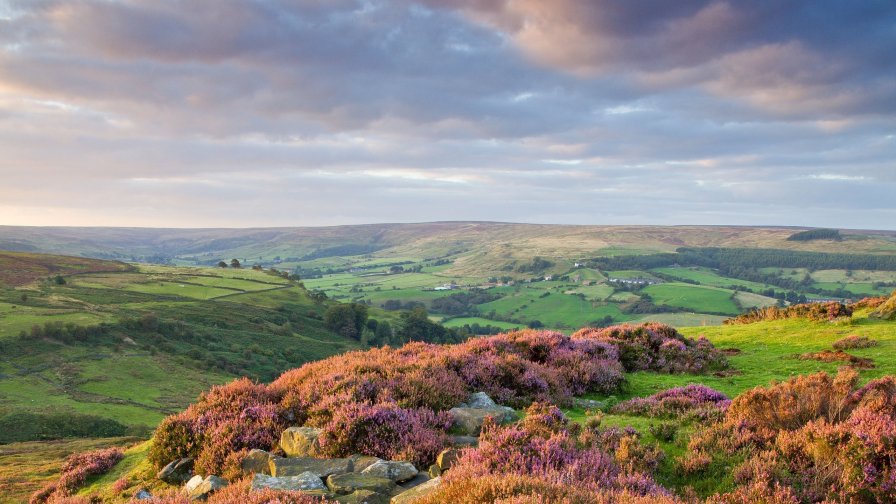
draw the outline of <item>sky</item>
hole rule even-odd
[[[0,224],[181,227],[254,227],[463,220],[580,224],[731,224],[896,229],[896,3],[891,0],[752,0],[748,1],[668,0],[0,0]]]

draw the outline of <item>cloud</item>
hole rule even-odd
[[[761,223],[845,225],[858,218],[865,227],[892,227],[895,159],[896,43],[891,32],[896,9],[892,2],[724,2],[707,0],[610,2],[511,0],[272,0],[258,3],[233,0],[0,1],[0,224],[275,225],[454,219],[595,223]]]

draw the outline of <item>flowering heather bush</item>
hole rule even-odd
[[[645,398],[635,398],[619,404],[613,408],[613,412],[634,415],[646,416],[658,418],[677,418],[686,417],[702,419],[720,418],[731,402],[726,395],[709,387],[697,384],[690,384],[683,387],[677,387],[666,390]]]
[[[528,408],[524,420],[509,426],[501,426],[487,421],[477,447],[466,449],[457,463],[444,477],[443,485],[435,493],[419,502],[576,502],[675,502],[645,471],[654,470],[660,458],[657,449],[640,446],[632,432],[606,438],[591,430],[583,431],[576,424],[571,424],[555,406],[535,403]]]
[[[765,388],[757,388],[736,398],[727,411],[725,419],[700,432],[691,439],[689,449],[691,457],[742,460],[734,471],[735,481],[742,486],[738,491],[745,496],[757,491],[757,485],[765,485],[768,492],[775,491],[774,485],[788,487],[799,502],[833,501],[838,502],[896,502],[896,378],[890,376],[872,381],[857,390],[857,373],[844,369],[835,378],[823,373],[799,377]],[[747,498],[729,502],[749,502]],[[782,502],[793,502],[782,497]]]
[[[214,388],[200,396],[199,400],[182,413],[166,418],[156,430],[153,444],[149,452],[149,461],[159,468],[174,460],[184,457],[196,457],[196,472],[202,474],[217,474],[227,477],[239,474],[239,462],[233,454],[245,450],[256,448],[268,450],[275,446],[282,431],[290,425],[288,412],[277,403],[278,396],[266,386],[254,383],[247,379],[242,379]]]
[[[891,296],[881,296],[879,297],[867,297],[860,300],[854,303],[848,305],[850,309],[856,310],[868,308],[876,308],[880,306],[886,302]],[[896,291],[894,291],[894,295],[896,295]]]
[[[837,341],[833,344],[833,348],[837,350],[843,350],[869,348],[876,346],[878,342],[867,337],[855,335],[850,335]]]
[[[626,371],[648,370],[671,373],[703,373],[728,367],[726,357],[702,336],[696,340],[685,337],[669,326],[657,323],[648,323],[639,325],[630,325],[626,324],[604,328],[585,328],[572,335],[572,341],[595,341],[608,343],[616,347],[620,360]]]
[[[195,457],[197,473],[235,477],[238,473],[240,455],[253,448],[269,450],[275,448],[281,432],[290,425],[305,425],[323,428],[321,454],[334,455],[358,452],[390,458],[408,458],[427,465],[443,443],[448,420],[440,413],[465,401],[471,392],[484,391],[499,403],[522,408],[535,401],[565,404],[574,396],[588,392],[613,393],[623,383],[625,360],[639,364],[632,369],[659,369],[672,372],[701,371],[725,365],[724,358],[708,341],[686,339],[669,326],[651,324],[584,331],[571,338],[558,332],[529,330],[473,339],[457,345],[435,345],[417,342],[395,349],[388,347],[339,355],[288,371],[267,387],[245,379],[212,389],[184,412],[166,418],[156,430],[149,458],[158,469],[177,458]]]
[[[448,444],[447,429],[451,427],[452,419],[446,412],[436,413],[428,409],[404,409],[394,404],[382,404],[372,405],[361,403],[348,404],[337,410],[329,423],[324,426],[320,441],[320,451],[322,455],[333,457],[342,457],[357,453],[375,456],[389,460],[406,460],[412,462],[419,467],[431,463],[439,452]]]
[[[748,324],[763,321],[802,318],[814,321],[831,321],[841,317],[851,317],[853,312],[852,308],[838,302],[826,302],[824,303],[811,303],[799,304],[781,308],[773,306],[755,309],[749,313],[738,316],[732,319],[725,320],[723,324]]]
[[[57,502],[70,495],[76,490],[91,476],[104,474],[112,468],[124,455],[122,449],[113,447],[72,455],[68,457],[62,466],[59,479],[33,494],[30,500],[31,504],[50,502]]]

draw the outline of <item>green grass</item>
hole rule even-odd
[[[691,280],[697,282],[701,285],[719,287],[730,287],[734,286],[741,287],[760,292],[775,287],[765,284],[743,280],[725,277],[708,268],[691,267],[687,268],[680,267],[674,268],[657,268],[650,271],[652,271],[673,277],[678,279]]]
[[[72,454],[113,446],[125,446],[136,441],[132,438],[103,438],[97,439],[68,440],[14,443],[0,446],[0,503],[7,504],[27,502],[31,494],[58,477],[58,473],[65,458]],[[118,470],[120,463],[112,471]]]
[[[481,326],[489,326],[498,327],[506,330],[510,330],[519,328],[523,328],[526,326],[520,324],[516,324],[500,321],[496,321],[478,317],[461,317],[459,318],[454,318],[443,321],[443,325],[447,327],[461,327],[465,325],[479,324]]]
[[[665,283],[657,285],[652,285],[644,288],[643,292],[648,293],[656,304],[670,306],[696,312],[706,311],[711,313],[737,315],[741,311],[731,298],[733,291],[712,287],[697,286],[680,283]]]

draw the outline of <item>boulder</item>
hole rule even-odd
[[[145,489],[139,489],[134,495],[134,499],[137,500],[149,500],[153,499],[153,498],[152,494]]]
[[[318,437],[321,433],[321,429],[309,427],[292,427],[282,431],[280,442],[280,447],[288,457],[306,457],[314,455],[319,447]]]
[[[516,419],[516,413],[512,408],[500,406],[496,408],[485,409],[462,407],[454,407],[447,412],[453,417],[453,424],[452,428],[467,436],[478,436],[486,417],[492,417],[499,423],[507,423]]]
[[[463,407],[467,407],[477,409],[491,409],[499,406],[484,392],[480,392],[472,393],[466,404],[460,405]]]
[[[389,504],[391,497],[368,490],[358,490],[350,494],[337,496],[334,500],[342,504]]]
[[[276,477],[260,474],[255,474],[250,487],[253,490],[267,489],[296,491],[323,490],[327,489],[320,477],[310,472],[306,472],[296,476]]]
[[[440,467],[436,464],[432,464],[428,469],[428,475],[432,478],[436,478],[441,476],[442,475],[442,471]]]
[[[413,478],[407,481],[403,482],[399,484],[397,489],[401,492],[405,491],[425,483],[431,479],[430,475],[426,472],[421,471]]]
[[[456,447],[473,447],[477,446],[479,441],[478,437],[470,436],[451,436],[451,444]]]
[[[271,475],[276,477],[289,476],[296,476],[306,472],[310,472],[318,476],[319,478],[324,479],[331,475],[348,473],[352,471],[353,464],[351,459],[344,458],[330,459],[322,459],[307,457],[292,457],[288,458],[278,457],[272,457],[270,463]]]
[[[396,485],[391,479],[366,474],[354,473],[348,473],[346,474],[332,475],[327,478],[327,486],[332,492],[343,495],[351,494],[358,490],[367,490],[386,495],[390,495]]]
[[[446,471],[452,467],[457,461],[461,453],[461,450],[454,448],[448,448],[439,453],[436,460],[436,464],[442,472]]]
[[[241,469],[243,474],[247,475],[255,473],[269,475],[271,470],[270,463],[272,456],[269,452],[258,449],[252,449],[246,456],[241,463]]]
[[[228,482],[222,478],[214,475],[211,475],[202,480],[200,483],[187,492],[187,495],[190,500],[206,500],[209,496],[211,494],[218,490],[227,486]]]
[[[352,461],[353,466],[352,469],[353,472],[363,472],[367,467],[383,460],[377,457],[361,455],[352,455],[350,458]]]
[[[157,475],[158,479],[166,483],[178,485],[182,484],[190,480],[193,472],[194,458],[182,458],[171,462],[161,469]]]
[[[417,476],[418,470],[412,463],[408,462],[388,461],[380,460],[361,471],[361,474],[376,476],[392,480],[394,482],[400,482],[409,480]]]
[[[191,492],[203,482],[204,478],[200,475],[194,475],[191,479],[187,481],[183,488],[183,492],[188,494]]]
[[[438,488],[441,483],[441,478],[437,477],[424,483],[392,497],[389,504],[411,504],[416,500],[433,492]]]

